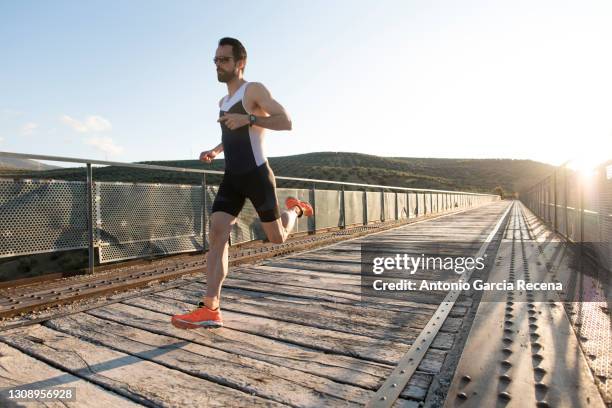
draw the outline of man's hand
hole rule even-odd
[[[212,160],[216,157],[218,153],[217,153],[213,150],[208,150],[210,151],[205,151],[200,154],[200,156],[199,160],[204,162],[207,163],[211,163]]]
[[[249,119],[248,115],[231,113],[226,113],[218,119],[218,122],[223,123],[231,130],[233,130],[245,126],[249,124]]]

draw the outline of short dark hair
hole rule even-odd
[[[228,37],[224,37],[219,40],[219,46],[228,45],[232,46],[232,52],[234,60],[237,61],[242,59],[246,60],[247,56],[246,50],[242,43],[238,40],[234,38]]]

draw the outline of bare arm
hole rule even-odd
[[[273,99],[269,91],[260,83],[253,82],[249,86],[247,90],[249,100],[253,101],[268,116],[256,116],[255,126],[257,126],[273,130],[292,130],[292,122],[284,108],[277,101]],[[226,126],[232,130],[249,124],[249,115],[230,113],[226,113],[218,119],[218,122],[223,122]]]
[[[223,143],[221,143],[211,150],[213,151],[217,154],[215,155],[221,154],[219,153],[223,152]]]
[[[256,104],[265,112],[270,116],[257,116],[256,121],[256,125],[262,127],[273,130],[292,130],[292,123],[290,118],[283,106],[274,99],[264,85],[256,82],[254,82],[249,86],[251,93],[250,95]]]

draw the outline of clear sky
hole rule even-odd
[[[249,56],[244,79],[263,82],[293,118],[292,132],[269,132],[265,143],[268,157],[318,151],[346,151],[387,156],[532,159],[557,164],[577,156],[592,162],[612,157],[612,1],[540,1],[258,1],[33,1],[1,0],[0,9],[0,150],[6,151],[128,161],[192,159],[220,142],[217,101],[228,92],[217,80],[212,60],[219,38],[232,35],[245,43]]]

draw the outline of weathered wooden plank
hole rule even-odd
[[[168,315],[124,304],[115,304],[89,311],[88,314],[152,332],[177,338],[263,361],[327,378],[332,380],[373,390],[377,390],[391,371],[391,366],[362,360],[353,357],[324,353],[307,348],[260,336],[234,330],[226,326],[224,330],[179,330],[168,324]],[[406,398],[423,399],[431,381],[431,375],[417,372],[401,395]]]
[[[130,399],[149,406],[176,406],[187,407],[216,406],[220,407],[235,406],[285,406],[278,403],[252,395],[174,370],[169,369],[159,364],[154,363],[101,346],[93,344],[43,326],[37,325],[2,333],[2,340],[14,347],[38,359],[62,368],[63,370],[109,389]],[[162,354],[172,349],[158,349],[151,352]]]
[[[227,310],[317,327],[382,339],[411,343],[418,335],[423,327],[428,323],[430,316],[421,314],[401,313],[377,309],[344,304],[328,304],[314,303],[306,299],[286,296],[279,296],[233,289],[226,289],[223,296],[223,309]],[[191,285],[187,288],[178,288],[162,292],[157,295],[196,304],[201,300],[204,290],[197,290]],[[449,317],[440,330],[455,332],[457,322]]]
[[[407,300],[366,296],[360,296],[355,294],[340,292],[336,292],[315,287],[297,287],[279,282],[263,282],[260,280],[252,280],[242,279],[243,274],[237,277],[232,273],[233,277],[224,279],[223,288],[233,288],[277,294],[283,294],[300,297],[309,298],[317,301],[352,304],[356,305],[400,312],[406,312],[426,314],[433,314],[437,308],[437,305],[419,303]],[[467,308],[463,306],[459,306],[457,309],[457,315],[463,315]],[[205,280],[198,280],[195,284],[205,284]],[[250,276],[258,277],[262,274],[258,275],[251,273]]]
[[[348,274],[359,275],[361,271],[361,264],[345,263],[341,264],[319,263],[317,264],[306,261],[302,261],[291,258],[285,258],[264,263],[265,266],[284,267],[295,269],[313,271],[329,272],[339,274]]]
[[[465,256],[471,253],[477,253],[482,242],[448,242],[444,241],[424,242],[421,241],[413,242],[399,236],[397,240],[382,239],[376,242],[376,247],[373,243],[365,246],[368,250],[372,250],[376,249],[376,253],[388,255],[398,253],[405,254],[432,256]],[[339,262],[360,263],[362,257],[361,246],[350,249],[339,250],[323,248],[307,252],[294,254],[289,258],[298,260]]]
[[[394,303],[392,299],[385,303],[381,302],[380,298],[362,297],[363,301],[359,301],[359,297],[355,295],[353,299],[337,296],[337,293],[328,294],[318,289],[308,288],[297,288],[284,285],[272,284],[242,280],[226,279],[224,282],[224,291],[228,291],[234,289],[259,293],[265,293],[273,295],[282,295],[307,299],[311,302],[331,302],[335,305],[344,304],[372,309],[378,309],[384,311],[391,311],[400,313],[419,313],[429,317],[432,316],[437,306],[435,306],[433,311],[429,309],[430,304],[423,304],[421,308],[411,306],[407,307],[403,306],[402,302],[398,301]],[[444,331],[440,332],[435,341],[432,347],[446,350],[452,347],[454,340],[454,334],[457,330],[456,321],[451,320],[447,326],[443,326]],[[453,318],[462,318],[467,312],[467,306],[454,306],[450,312],[449,316]],[[192,286],[197,290],[201,290],[204,294],[204,287],[199,286],[200,282],[196,282]],[[186,285],[182,288],[190,288],[192,285]],[[465,299],[461,303],[468,303]]]
[[[364,308],[341,304],[323,304],[311,302],[305,299],[289,298],[280,301],[264,293],[249,292],[230,289],[223,292],[223,309],[244,313],[327,329],[368,336],[374,338],[389,339],[410,343],[417,337],[420,330],[429,320],[428,316],[395,313],[399,316],[392,316],[379,309]],[[202,290],[195,290],[191,288],[169,290],[158,295],[196,304],[202,298]]]
[[[310,288],[314,287],[325,290],[356,295],[361,296],[361,287],[359,282],[355,281],[355,283],[338,281],[335,277],[315,276],[309,277],[309,271],[304,270],[291,274],[279,272],[281,274],[265,273],[256,270],[248,272],[235,271],[231,269],[228,276],[233,278],[249,280],[255,282],[261,282],[281,284],[290,286]],[[405,300],[418,303],[434,305],[436,307],[443,299],[447,292],[440,291],[433,291],[429,292],[412,292],[406,295]],[[396,300],[399,298],[382,293],[378,296],[373,297],[383,302],[390,298]]]
[[[16,388],[21,389],[44,390],[55,388],[75,387],[75,400],[83,406],[95,403],[99,406],[122,407],[141,407],[143,406],[80,378],[57,369],[22,352],[4,343],[0,343],[0,389],[4,392],[0,396],[0,407],[16,407],[20,406],[37,407],[64,407],[68,405],[72,406],[75,402],[54,400],[41,401],[19,402],[8,399],[7,390]]]
[[[294,267],[270,265],[260,265],[253,267],[244,267],[237,269],[243,271],[266,271],[286,274],[290,273],[302,275],[313,279],[324,278],[337,279],[341,282],[345,282],[349,283],[360,282],[361,272],[353,271],[347,272],[343,267],[344,264],[331,262],[305,261],[304,266]],[[455,281],[458,275],[451,271],[417,269],[414,274],[401,270],[385,271],[384,276],[388,278],[394,278],[418,280],[424,279],[431,280]],[[338,268],[323,271],[319,270],[323,263],[326,267],[337,266]],[[434,293],[445,293],[442,291],[431,291]]]
[[[361,264],[342,262],[321,262],[306,260],[295,259],[291,258],[261,265],[259,265],[254,269],[272,272],[280,272],[297,274],[309,277],[315,281],[330,282],[337,278],[339,283],[345,282],[347,286],[360,283],[361,269]],[[457,281],[458,275],[452,271],[444,271],[437,269],[417,269],[414,274],[401,270],[386,271],[384,276],[388,278],[392,278],[435,281]],[[446,293],[445,291],[432,291],[427,293],[438,294],[444,297]],[[411,292],[410,295],[418,295],[418,292]],[[357,280],[351,281],[349,277],[353,277]],[[344,290],[343,286],[339,286],[339,290]]]
[[[290,343],[330,353],[356,357],[360,359],[394,365],[411,346],[405,343],[370,338],[365,336],[340,332],[250,315],[223,310],[223,315],[225,327]],[[166,314],[170,316],[193,309],[195,304],[156,295],[126,300],[123,303]],[[420,372],[435,373],[439,372],[445,356],[445,352],[431,348],[418,368]]]
[[[161,335],[84,314],[77,315],[46,321],[45,326],[103,346],[201,378],[281,403],[298,407],[325,406],[346,406],[347,402],[358,403],[369,399],[374,393],[370,390],[333,381],[325,378],[228,352],[194,343],[178,340],[169,336]]]

